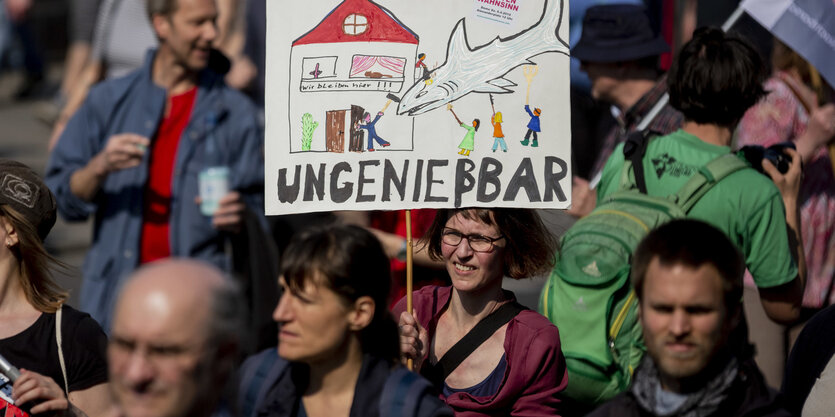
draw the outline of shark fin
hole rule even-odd
[[[500,77],[481,84],[472,90],[473,92],[482,93],[489,93],[500,94],[512,92],[508,87],[514,87],[518,85],[504,78]]]
[[[501,77],[488,81],[488,83],[498,87],[506,88],[513,87],[517,86],[517,84],[505,78]]]
[[[461,18],[457,23],[452,33],[451,33],[448,45],[447,52],[446,62],[450,62],[451,57],[458,57],[463,56],[471,52],[466,35],[466,31],[465,27],[464,18]]]

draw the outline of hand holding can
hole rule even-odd
[[[216,167],[210,167],[206,168],[199,173],[199,192],[201,201],[200,206],[200,210],[203,215],[212,216],[218,208],[219,202],[229,191],[229,168],[224,166],[218,166]]]

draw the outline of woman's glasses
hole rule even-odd
[[[451,246],[458,246],[465,237],[471,249],[476,252],[491,252],[495,246],[495,242],[504,238],[504,236],[500,236],[496,238],[485,236],[478,234],[464,234],[452,229],[445,229],[442,235],[442,242]]]

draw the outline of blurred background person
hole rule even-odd
[[[48,147],[50,151],[55,145],[66,124],[83,102],[92,86],[100,81],[123,76],[141,67],[148,49],[156,47],[159,43],[148,16],[147,0],[102,0],[97,14],[90,58],[79,72],[72,87],[68,90],[66,102],[55,123]],[[230,63],[227,57],[238,57],[243,47],[244,39],[242,23],[242,5],[246,2],[235,0],[218,0],[218,17],[216,23],[218,34],[212,45],[223,53],[223,57],[216,53],[210,67],[222,75],[226,75],[230,70]],[[241,82],[236,78],[234,88],[240,88]]]
[[[440,401],[431,384],[397,364],[399,355],[397,327],[386,306],[390,282],[388,260],[379,242],[370,232],[357,226],[334,225],[302,232],[291,241],[283,256],[279,284],[284,291],[272,317],[279,323],[278,359],[274,349],[270,349],[248,360],[241,371],[243,377],[240,388],[239,408],[243,416],[321,417],[340,416],[451,416],[452,412]]]
[[[108,351],[109,378],[118,414],[128,417],[219,417],[231,415],[224,396],[227,380],[234,372],[240,348],[240,336],[244,323],[244,304],[237,286],[216,267],[199,261],[170,259],[151,264],[136,271],[123,288],[116,306]]]
[[[16,100],[27,99],[36,94],[42,85],[45,77],[45,66],[41,52],[32,28],[32,21],[31,10],[34,4],[33,0],[4,0],[0,5],[0,47],[0,68],[2,68],[4,60],[13,66],[21,66],[24,71],[23,79],[13,95]]]
[[[473,416],[505,415],[553,416],[561,413],[559,395],[568,382],[557,328],[541,315],[518,304],[513,293],[502,289],[502,278],[506,276],[517,279],[531,277],[548,270],[552,265],[557,246],[535,211],[522,209],[440,209],[425,237],[430,257],[444,261],[453,286],[444,287],[428,286],[414,293],[414,316],[406,312],[406,299],[401,300],[393,311],[399,317],[401,357],[414,360],[414,366],[441,390],[446,402],[455,412]]]
[[[829,146],[835,137],[835,106],[826,92],[831,90],[812,65],[783,43],[775,38],[772,59],[774,72],[764,85],[768,95],[745,113],[737,130],[737,146],[758,145],[766,147],[787,141],[794,144],[804,164],[799,199],[801,230],[808,276],[802,302],[801,321],[790,326],[782,326],[768,319],[762,307],[750,276],[746,275],[745,303],[747,316],[751,324],[751,339],[757,347],[757,361],[771,386],[776,387],[780,385],[787,355],[803,324],[816,312],[832,303],[835,296],[833,289],[835,274],[835,178]]]
[[[629,4],[610,4],[591,7],[586,11],[581,38],[572,50],[572,55],[581,62],[580,69],[587,74],[591,82],[591,96],[596,100],[609,104],[618,110],[617,124],[609,130],[595,156],[593,165],[585,178],[575,175],[572,188],[572,206],[567,212],[579,218],[586,215],[596,206],[596,196],[591,184],[596,180],[616,146],[625,141],[629,134],[633,132],[667,90],[666,78],[660,74],[659,57],[671,49],[661,35],[654,31],[648,12],[644,6]],[[668,134],[680,127],[683,121],[682,114],[667,104],[646,129],[658,135]]]
[[[816,314],[804,324],[803,328],[796,339],[787,362],[781,388],[787,410],[796,416],[809,417],[824,417],[832,415],[835,386],[835,353],[835,305],[831,304]]]
[[[234,244],[227,251],[227,242],[234,237],[260,235],[263,221],[263,135],[257,120],[255,108],[245,96],[225,85],[221,75],[211,69],[212,45],[218,34],[215,22],[219,13],[214,0],[160,0],[149,2],[149,13],[160,42],[159,49],[148,51],[142,67],[126,76],[106,81],[96,86],[77,113],[69,122],[51,156],[46,178],[56,195],[62,216],[70,221],[81,221],[95,216],[94,242],[86,258],[81,301],[83,308],[107,328],[117,291],[128,275],[141,264],[172,256],[200,258],[228,271],[232,268]],[[200,177],[220,178],[224,183],[214,201],[200,201]],[[253,258],[267,263],[273,259]]]
[[[81,78],[83,70],[89,61],[91,54],[94,28],[101,0],[71,0],[66,3],[69,9],[67,14],[68,36],[68,43],[64,61],[64,67],[59,89],[50,101],[45,103],[39,110],[39,118],[51,127],[56,122],[64,105],[73,87]]]
[[[88,315],[63,304],[68,296],[51,278],[51,269],[60,264],[43,248],[43,240],[56,221],[56,199],[39,177],[27,166],[12,160],[0,159],[0,234],[0,354],[12,365],[21,370],[21,375],[13,385],[9,384],[1,387],[0,402],[8,415],[20,415],[20,409],[35,415],[67,412],[71,415],[81,415],[78,410],[90,416],[100,416],[110,405],[107,380],[105,353],[106,337],[100,326]],[[0,386],[8,380],[0,375]]]

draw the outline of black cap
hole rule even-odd
[[[640,5],[626,4],[597,5],[589,8],[584,16],[581,37],[578,43],[572,50],[572,56],[582,61],[605,63],[636,60],[669,52],[670,48],[662,37],[653,32],[649,18],[644,7]]]
[[[29,167],[19,162],[7,159],[0,159],[0,204],[6,204],[13,208],[35,227],[41,239],[45,238],[55,223],[57,207],[55,197],[39,176]]]

